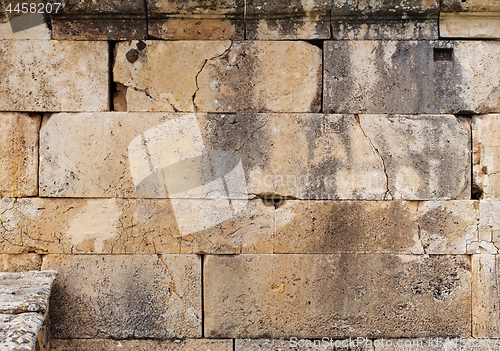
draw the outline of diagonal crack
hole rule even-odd
[[[372,148],[376,154],[377,154],[381,161],[386,180],[386,191],[384,195],[384,200],[390,199],[389,200],[395,199],[394,198],[390,191],[389,186],[389,179],[384,159],[382,157],[379,151],[374,145],[371,140],[367,135],[364,130],[360,122],[360,120],[359,115],[355,114],[354,117],[361,130],[363,134],[369,142]]]
[[[266,126],[269,121],[269,119],[265,119],[267,120],[260,126],[255,129],[250,135],[235,151],[236,152],[240,151],[250,140],[255,134],[255,133],[261,129]]]

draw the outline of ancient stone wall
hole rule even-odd
[[[59,270],[50,301],[51,350],[169,350],[266,351],[324,349],[333,350],[500,350],[500,278],[500,215],[500,0],[128,0],[0,1],[0,271]]]

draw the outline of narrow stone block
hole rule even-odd
[[[500,145],[498,135],[500,135],[500,114],[489,114],[481,116],[474,116],[473,121],[473,189],[478,197],[485,199],[490,198],[500,198]]]
[[[50,316],[52,337],[57,339],[88,338],[136,339],[151,338],[160,339],[183,338],[201,338],[201,259],[195,255],[101,255],[97,256],[49,255],[44,260],[41,270],[58,269],[59,275],[55,282],[50,304]]]
[[[235,340],[235,351],[294,351],[302,349],[307,350],[339,351],[343,349],[355,351],[375,351],[371,344],[367,344],[357,343],[356,339],[352,340],[347,339],[327,340],[315,340],[299,339],[295,337],[287,340],[277,339],[239,339]]]
[[[245,10],[245,4],[243,0],[235,0],[193,1],[184,0],[180,1],[147,0],[148,12],[148,22],[149,36],[152,38],[178,40],[223,40],[227,39],[238,40],[244,40],[245,22],[244,18]]]
[[[320,112],[322,68],[321,49],[306,42],[261,42],[243,41],[239,42],[221,41],[153,41],[139,42],[134,41],[118,43],[115,56],[114,81],[122,86],[114,100],[126,101],[126,111],[224,112],[250,111],[255,112]]]
[[[0,96],[0,111],[54,112],[63,111],[104,111],[108,109],[109,83],[108,73],[109,67],[108,42],[82,42],[42,40],[2,40],[0,44]]]
[[[57,13],[54,12],[51,17],[53,32],[53,38],[59,40],[122,40],[143,39],[147,39],[147,24],[146,5],[144,0],[130,0],[126,1],[114,0],[101,0],[97,1],[87,0],[65,0]],[[55,3],[58,1],[50,0]]]
[[[486,248],[476,253],[496,253],[496,251],[500,245],[500,201],[493,199],[488,199],[486,200],[481,200],[479,203],[480,215],[479,232],[479,236],[480,240],[486,243],[493,243],[493,249],[485,251]]]
[[[9,196],[13,197],[36,196],[38,193],[38,147],[39,132],[41,121],[41,115],[31,116],[29,114],[15,113],[0,113],[0,196],[5,197]]]
[[[51,39],[51,31],[48,24],[49,16],[51,16],[46,14],[47,10],[43,1],[44,0],[33,0],[25,1],[21,0],[11,1],[0,0],[0,39]],[[28,13],[22,13],[22,5],[23,3],[28,5]],[[32,10],[34,5],[35,12],[30,12],[30,5]],[[19,3],[18,11],[13,11]],[[9,4],[11,5],[8,12],[7,9]]]
[[[500,12],[486,12],[464,13],[454,13],[442,12],[440,15],[440,20],[439,24],[440,30],[440,34],[442,38],[489,39],[500,39]]]
[[[499,325],[500,321],[499,314],[499,299],[498,272],[496,260],[496,255],[482,254],[471,255],[472,259],[472,309],[472,336],[480,338],[498,337],[500,332]]]
[[[400,113],[404,114],[439,113],[486,113],[500,111],[500,65],[496,64],[500,53],[500,42],[486,41],[389,41],[357,41],[325,42],[325,50],[324,102],[323,106],[324,112],[337,113]]]
[[[37,254],[30,253],[28,254],[0,254],[0,272],[9,272],[13,273],[15,272],[32,271],[36,271],[40,270],[42,262],[41,255]]]
[[[261,255],[207,256],[204,263],[204,318],[205,336],[212,338],[269,338],[292,337],[313,339],[325,337],[340,338],[363,336],[368,337],[395,337],[470,336],[471,328],[471,274],[470,262],[467,256],[379,255],[325,255],[293,255]]]
[[[144,351],[224,351],[233,351],[233,340],[194,339],[174,340],[120,340],[118,341],[106,339],[72,339],[68,340],[58,339],[53,339],[51,342],[51,351],[73,351],[79,348],[86,351],[121,351],[125,350]]]

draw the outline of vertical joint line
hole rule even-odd
[[[201,303],[201,337],[205,339],[204,326],[204,308],[204,265],[205,255],[201,254]]]

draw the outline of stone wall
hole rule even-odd
[[[340,350],[500,350],[499,284],[500,204],[500,1],[496,0],[257,0],[171,1],[167,0],[32,1],[50,15],[7,12],[22,1],[0,1],[0,271],[59,270],[50,303],[52,350],[171,350],[264,351],[317,349]]]

